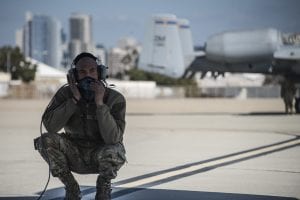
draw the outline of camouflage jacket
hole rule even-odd
[[[123,141],[123,137],[125,126],[125,122],[126,102],[124,96],[118,92],[110,88],[106,88],[103,105],[97,107],[96,104],[87,104],[80,100],[76,105],[72,98],[72,93],[68,85],[58,90],[46,110],[43,116],[43,123],[48,132],[59,132],[63,127],[67,136],[78,141],[90,141],[99,144],[99,143],[106,144],[115,144]]]

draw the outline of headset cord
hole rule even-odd
[[[45,149],[44,153],[45,151],[46,156],[45,156],[47,160],[48,164],[48,179],[44,188],[43,191],[42,191],[37,199],[38,200],[40,200],[44,194],[47,188],[50,181],[50,162],[47,151]],[[42,133],[42,125],[43,117],[42,117],[40,125],[40,129],[41,141],[41,149],[43,148],[43,144]]]
[[[46,156],[45,155],[48,165],[48,179],[44,187],[43,191],[42,191],[37,199],[38,200],[40,200],[46,191],[49,183],[50,181],[51,176],[50,165],[50,160],[48,154],[48,153],[45,149],[44,152]],[[42,129],[43,121],[46,110],[49,109],[54,99],[55,95],[54,95],[47,106],[41,118],[40,127],[40,133],[41,143],[40,141],[41,147],[41,152],[43,149],[43,145],[44,147],[43,143],[42,134],[43,136]],[[67,85],[69,84],[64,84],[64,85],[60,87],[57,91],[58,91]]]

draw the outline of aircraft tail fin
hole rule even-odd
[[[178,24],[180,39],[182,49],[184,58],[184,64],[185,68],[188,68],[194,59],[195,59],[196,55],[193,44],[192,35],[189,21],[186,19],[178,19]]]
[[[182,19],[177,19],[176,15],[168,14],[159,14],[152,16],[148,23],[140,59],[138,64],[139,68],[146,71],[158,73],[177,78],[182,76],[185,70],[191,63],[195,57],[193,46],[192,38],[188,20]]]

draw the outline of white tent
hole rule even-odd
[[[32,58],[27,57],[26,60],[32,63],[32,64],[36,64],[37,66],[36,78],[39,79],[52,79],[50,78],[57,79],[65,79],[66,77],[66,72],[59,70],[44,63],[38,61]]]

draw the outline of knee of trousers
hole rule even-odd
[[[120,169],[122,165],[126,162],[125,150],[123,144],[117,143],[119,144],[111,145],[105,145],[105,146],[101,148],[101,150],[96,152],[95,157],[95,159],[99,166],[99,169],[112,168],[106,170],[110,170],[112,169],[116,171],[116,170]]]
[[[39,152],[45,161],[49,164],[51,172],[54,177],[59,177],[63,174],[69,172],[66,161],[64,157],[63,158],[58,155],[57,156],[57,151],[59,151],[60,145],[60,141],[61,137],[59,134],[55,133],[44,133],[42,136],[37,138],[39,149],[38,147]]]
[[[61,136],[59,134],[55,133],[43,133],[42,136],[41,136],[36,139],[37,141],[38,150],[39,149],[46,149],[50,147],[59,147],[60,139]]]
[[[35,146],[36,148],[47,163],[49,164],[49,150],[54,149],[58,149],[59,147],[59,139],[56,138],[55,134],[49,133],[43,133],[42,136],[39,137],[34,140]]]

